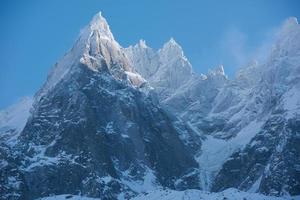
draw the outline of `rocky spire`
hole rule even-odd
[[[86,31],[90,32],[94,31],[98,31],[101,38],[105,38],[107,39],[114,40],[113,34],[112,34],[108,24],[106,20],[102,15],[101,12],[98,12],[92,19],[89,24],[85,29],[87,29]]]
[[[275,48],[273,53],[275,57],[279,56],[283,56],[287,54],[292,55],[297,55],[300,49],[300,46],[298,42],[294,42],[300,40],[300,26],[298,23],[297,18],[293,17],[289,17],[283,24],[279,30],[279,31],[278,35],[276,39]]]
[[[171,54],[181,56],[183,56],[183,51],[180,45],[175,41],[173,37],[171,37],[170,40],[163,45],[162,49],[160,49],[160,51],[163,55],[163,53],[167,54]]]

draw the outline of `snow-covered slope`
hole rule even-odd
[[[300,198],[299,196],[291,197],[290,196],[284,197],[272,197],[259,194],[243,192],[232,188],[225,190],[222,192],[217,193],[213,193],[197,190],[173,191],[175,190],[160,190],[149,192],[148,194],[144,194],[140,195],[135,198],[132,199],[136,200],[169,200],[199,200],[203,199],[204,200],[285,200],[292,199],[296,200]]]
[[[158,190],[150,191],[145,194],[141,194],[131,200],[222,200],[226,199],[231,200],[296,200],[300,199],[300,196],[288,197],[290,196],[282,197],[272,197],[259,194],[250,193],[244,192],[231,188],[219,193],[213,193],[197,190],[187,190],[183,191],[167,190]],[[74,200],[100,200],[96,198],[89,198],[81,196],[73,195],[56,195],[58,196],[46,197],[40,200],[63,200],[67,199]],[[118,200],[123,200],[123,198],[119,196]]]
[[[5,142],[10,145],[14,145],[15,144],[20,132],[22,131],[30,115],[30,110],[32,106],[32,101],[33,101],[31,97],[25,97],[20,100],[20,101],[13,105],[1,111],[0,112],[0,136],[1,142]]]

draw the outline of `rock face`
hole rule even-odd
[[[89,196],[115,198],[114,194],[118,194],[125,190],[131,190],[135,191],[121,181],[123,179],[129,182],[141,181],[147,176],[151,176],[149,181],[153,186],[158,185],[175,188],[174,181],[198,166],[179,138],[179,134],[167,114],[162,111],[160,107],[156,106],[152,100],[147,98],[144,94],[122,82],[117,81],[108,74],[102,72],[96,73],[87,69],[85,65],[81,65],[78,73],[73,74],[72,79],[66,80],[57,84],[45,98],[41,98],[35,108],[32,116],[21,134],[20,147],[26,156],[24,162],[24,173],[28,186],[30,197],[38,197],[42,190],[47,195],[54,193],[75,193],[78,189]]]
[[[144,192],[155,191],[165,188],[176,190],[199,189],[218,192],[233,187],[241,190],[279,196],[300,194],[300,26],[295,18],[288,19],[283,25],[268,59],[263,63],[252,62],[237,73],[236,78],[229,80],[222,65],[210,71],[206,75],[194,73],[191,66],[178,43],[173,38],[157,51],[152,49],[142,40],[134,46],[123,48],[116,42],[105,19],[98,13],[81,32],[72,49],[54,66],[45,83],[32,100],[27,100],[0,113],[0,199],[34,199],[59,194],[81,195],[106,199],[128,199]]]

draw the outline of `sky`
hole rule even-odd
[[[264,56],[268,50],[275,32],[285,19],[291,16],[300,18],[300,1],[296,0],[228,0],[224,1],[216,0],[126,0],[29,0],[25,1],[19,0],[1,0],[0,6],[0,109],[18,101],[21,97],[34,95],[44,82],[50,69],[72,46],[80,31],[99,10],[108,22],[116,40],[124,47],[137,43],[141,39],[146,40],[147,45],[157,50],[172,37],[181,45],[187,58],[188,58],[196,72],[205,73],[210,69],[222,64],[229,77],[233,77],[237,70],[251,61]]]

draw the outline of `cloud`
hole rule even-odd
[[[227,56],[231,59],[233,59],[234,62],[239,65],[243,63],[244,63],[248,56],[247,53],[246,49],[247,39],[247,35],[235,28],[231,28],[233,29],[228,30],[225,34],[221,41],[221,51]]]
[[[254,42],[258,45],[253,45],[254,39],[250,40],[249,35],[235,27],[233,27],[226,31],[223,35],[219,44],[220,46],[220,53],[222,57],[228,61],[229,60],[231,64],[234,69],[235,70],[246,65],[254,60],[258,61],[259,63],[263,62],[267,58],[271,51],[272,47],[274,43],[275,36],[277,35],[279,28],[274,28],[267,30],[262,34],[260,38],[262,38],[260,42]],[[255,38],[256,41],[259,38]]]

